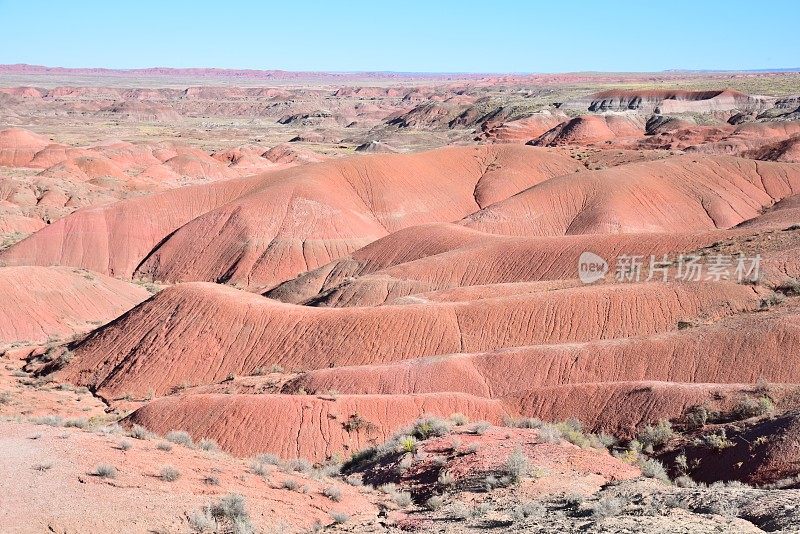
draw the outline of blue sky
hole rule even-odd
[[[685,0],[628,2],[500,0],[481,2],[465,0],[335,1],[286,0],[281,2],[131,1],[62,1],[0,0],[0,63],[28,63],[52,66],[130,68],[157,66],[349,71],[465,72],[657,71],[667,69],[748,69],[800,67],[800,31],[792,30],[789,21],[796,15],[796,0],[760,2]]]

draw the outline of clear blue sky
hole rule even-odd
[[[800,67],[800,31],[792,27],[797,10],[796,0],[727,1],[693,0],[622,2],[496,0],[492,2],[417,0],[327,1],[295,0],[251,2],[164,1],[66,1],[0,0],[0,63],[28,63],[52,66],[130,68],[157,66],[349,71],[364,70],[419,72],[495,72],[652,71],[668,69],[746,69]]]

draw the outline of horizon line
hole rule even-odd
[[[750,69],[693,69],[675,68],[650,71],[598,70],[558,71],[515,71],[501,72],[479,71],[406,71],[382,70],[300,70],[218,67],[182,67],[160,66],[117,68],[118,67],[73,67],[53,66],[24,63],[0,63],[0,73],[11,74],[13,68],[20,68],[19,74],[46,74],[50,71],[92,71],[98,73],[140,73],[150,71],[207,71],[223,74],[249,73],[254,74],[318,74],[341,75],[384,75],[407,76],[429,75],[438,76],[530,76],[568,74],[648,74],[699,73],[723,74],[728,73],[800,73],[800,67],[782,67]]]

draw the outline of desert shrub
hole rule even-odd
[[[651,449],[660,447],[666,444],[672,438],[674,434],[671,423],[667,420],[663,419],[652,425],[648,424],[638,433],[637,438],[644,448],[650,448]]]
[[[518,419],[512,418],[508,418],[504,419],[504,425],[508,427],[517,428],[535,429],[541,427],[543,423],[540,419],[536,418],[527,418],[523,417]]]
[[[691,428],[699,428],[706,425],[710,416],[710,412],[707,407],[700,405],[689,407],[684,417],[687,425]]]
[[[484,516],[491,511],[492,511],[492,507],[490,503],[484,502],[473,507],[470,511],[470,516],[474,518],[479,518]]]
[[[543,505],[534,501],[530,501],[525,503],[521,503],[517,505],[512,509],[511,514],[512,518],[516,521],[523,521],[526,519],[533,517],[539,517],[544,515],[546,510]]]
[[[250,464],[250,472],[258,476],[262,476],[262,477],[270,475],[271,467],[267,464],[256,461]]]
[[[568,508],[576,508],[582,505],[585,500],[584,494],[573,493],[564,495],[563,500],[564,506]]]
[[[410,506],[412,502],[412,498],[410,492],[396,491],[390,494],[391,499],[398,507],[404,508]]]
[[[64,421],[62,417],[54,415],[45,416],[39,417],[32,419],[32,423],[39,425],[43,425],[55,427],[59,427],[64,425]]]
[[[211,515],[209,509],[204,509],[200,511],[196,511],[189,515],[188,521],[190,529],[193,533],[202,534],[208,533],[214,531],[216,526],[216,520]]]
[[[103,464],[101,464],[96,466],[92,473],[95,476],[102,478],[115,478],[117,474],[117,470],[114,466]]]
[[[562,438],[567,441],[582,448],[586,448],[590,445],[590,441],[583,432],[580,426],[567,422],[556,424],[556,426],[561,433]]]
[[[343,428],[348,432],[352,432],[357,431],[363,429],[369,429],[375,426],[366,419],[356,413],[350,415],[347,421],[342,424]]]
[[[256,456],[256,462],[277,466],[281,464],[281,460],[276,455],[267,453],[263,453]]]
[[[475,423],[470,430],[471,433],[477,435],[483,435],[490,428],[491,424],[485,421],[481,421]]]
[[[40,472],[44,472],[48,471],[53,467],[53,463],[51,462],[42,462],[44,463],[37,464],[32,467],[33,470]]]
[[[759,303],[759,310],[766,310],[772,307],[781,304],[785,300],[785,296],[781,293],[778,293],[773,291],[767,296],[761,299]]]
[[[468,422],[468,417],[461,413],[457,412],[449,416],[450,421],[456,426],[465,426]]]
[[[471,510],[469,506],[462,502],[458,501],[449,506],[447,510],[447,514],[450,518],[458,520],[463,520],[469,517]]]
[[[740,419],[745,419],[765,415],[774,411],[774,403],[769,397],[763,396],[756,398],[748,396],[740,401],[733,410],[733,414]]]
[[[396,492],[397,491],[397,485],[393,483],[386,483],[379,486],[378,485],[378,490],[386,494],[391,494]]]
[[[302,458],[297,458],[291,460],[287,462],[287,466],[290,470],[295,472],[306,473],[311,470],[313,466],[309,460]]]
[[[158,443],[156,447],[157,449],[165,452],[169,452],[171,451],[173,447],[171,443],[162,441]]]
[[[412,427],[411,432],[412,436],[420,440],[425,440],[434,437],[439,437],[448,434],[451,430],[450,424],[445,420],[434,417],[425,417],[416,421]]]
[[[713,433],[707,434],[702,437],[702,442],[713,449],[719,451],[734,446],[733,442],[727,438],[725,429],[721,429],[718,433]]]
[[[544,423],[538,430],[538,435],[540,442],[547,443],[559,443],[562,438],[562,434],[560,430],[554,425],[548,423]]]
[[[352,486],[357,487],[363,486],[363,482],[362,478],[357,475],[353,474],[354,475],[350,475],[345,479],[346,483]]]
[[[338,503],[341,499],[342,494],[341,489],[335,486],[330,486],[323,489],[323,494],[331,500]]]
[[[511,478],[512,482],[518,482],[522,477],[526,475],[529,469],[529,465],[528,460],[521,449],[517,448],[508,457],[505,463],[505,470],[508,476]]]
[[[614,447],[618,445],[619,441],[615,436],[602,432],[596,435],[597,439],[602,446],[606,448],[610,448]]]
[[[292,479],[285,479],[282,483],[282,487],[288,490],[295,491],[299,488],[299,484],[296,480]]]
[[[444,498],[441,496],[435,495],[427,499],[425,503],[426,508],[432,511],[437,511],[442,507],[444,503]]]
[[[677,487],[684,488],[693,488],[697,486],[697,484],[690,476],[686,475],[682,475],[675,478],[674,482]]]
[[[217,486],[221,483],[218,477],[213,475],[210,475],[203,478],[202,482],[207,485]]]
[[[640,461],[639,465],[642,473],[645,477],[657,479],[665,482],[669,482],[669,478],[663,465],[659,460],[648,458]]]
[[[677,470],[681,473],[687,473],[689,468],[688,464],[688,460],[685,454],[681,453],[675,457],[674,463]]]
[[[85,429],[88,425],[88,421],[84,418],[76,418],[72,419],[69,419],[64,422],[64,427],[70,427],[74,428]]]
[[[180,472],[175,468],[167,465],[162,467],[160,471],[160,477],[163,481],[172,482],[177,480],[180,476]]]
[[[348,521],[350,517],[349,515],[343,512],[331,512],[331,517],[336,524],[342,524]]]
[[[438,483],[444,486],[448,486],[452,485],[455,481],[455,477],[451,473],[446,471],[442,471],[439,475],[437,479]]]
[[[188,432],[181,430],[174,430],[169,432],[165,435],[165,439],[170,442],[176,444],[191,448],[194,444],[192,439]]]
[[[5,405],[10,404],[13,398],[12,394],[9,392],[1,392],[0,395],[0,405]]]
[[[126,451],[131,449],[132,448],[132,444],[131,442],[126,440],[123,440],[118,443],[117,447],[119,450]]]
[[[593,506],[592,511],[593,516],[602,519],[611,517],[615,517],[621,514],[624,508],[624,503],[619,497],[603,497]]]
[[[149,439],[152,435],[147,429],[139,425],[134,424],[131,428],[128,434],[131,437],[136,439],[143,440]]]
[[[474,442],[469,445],[462,450],[462,454],[466,455],[470,454],[474,454],[477,453],[480,448],[480,444],[476,442]]]
[[[399,450],[404,453],[412,453],[416,452],[417,448],[417,439],[413,436],[403,436],[399,438]]]
[[[211,516],[216,520],[217,524],[226,523],[230,525],[229,530],[234,534],[251,534],[253,530],[247,510],[244,497],[238,494],[231,493],[222,498],[218,503],[211,505],[208,509]]]
[[[198,447],[205,451],[215,451],[219,449],[219,447],[215,440],[208,438],[202,438],[198,443]]]

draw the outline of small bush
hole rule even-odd
[[[216,476],[210,475],[203,478],[202,482],[207,485],[218,486],[220,483],[220,479]]]
[[[216,520],[211,515],[208,509],[204,509],[204,510],[190,514],[188,520],[191,531],[195,533],[202,534],[208,533],[214,531],[216,524]]]
[[[204,438],[199,441],[198,446],[201,450],[208,451],[215,451],[219,449],[219,447],[215,440],[208,438]]]
[[[522,477],[526,475],[529,469],[528,459],[520,448],[517,448],[507,459],[505,465],[505,470],[508,476],[511,478],[512,482],[518,482]]]
[[[615,517],[621,514],[624,508],[624,503],[620,498],[614,497],[603,497],[593,506],[592,511],[593,516],[602,519],[611,517]]]
[[[401,452],[406,453],[415,453],[417,449],[417,439],[413,436],[404,436],[399,439],[399,448]]]
[[[544,423],[538,430],[538,437],[540,442],[547,443],[559,443],[562,438],[562,434],[560,430],[554,425],[548,423]]]
[[[457,412],[449,416],[450,421],[456,426],[465,426],[468,422],[468,417],[461,413]]]
[[[363,486],[363,482],[362,478],[357,475],[353,474],[354,475],[350,475],[345,479],[346,483],[350,485],[355,487],[359,487]]]
[[[250,469],[251,473],[255,474],[255,475],[264,477],[269,475],[272,468],[269,464],[265,464],[257,461],[250,464]]]
[[[349,433],[351,432],[355,432],[362,429],[369,429],[374,425],[367,420],[356,413],[350,415],[347,421],[342,424],[343,428]]]
[[[117,475],[117,470],[114,466],[103,464],[99,464],[101,465],[96,466],[92,473],[95,476],[102,478],[115,478]]]
[[[338,487],[334,486],[330,486],[323,489],[323,494],[331,500],[338,503],[341,499],[342,493]]]
[[[256,462],[277,466],[281,464],[281,460],[275,455],[267,453],[263,453],[256,456]]]
[[[586,448],[592,445],[590,441],[581,429],[581,427],[569,422],[565,422],[556,425],[561,434],[562,438],[567,441],[582,448]]]
[[[123,440],[118,443],[117,447],[119,450],[126,451],[131,449],[132,448],[132,444],[131,442],[126,440]]]
[[[311,470],[313,466],[309,460],[302,458],[293,459],[286,463],[286,466],[290,471],[303,473],[307,473]]]
[[[774,411],[774,403],[768,396],[762,396],[758,398],[753,398],[748,396],[741,400],[734,409],[734,415],[740,419],[746,419],[765,415]]]
[[[705,426],[709,420],[710,414],[708,408],[702,405],[697,405],[688,409],[685,415],[686,424],[691,428],[699,428]]]
[[[144,440],[149,439],[152,435],[147,429],[139,425],[134,424],[129,432],[129,436],[135,439]]]
[[[480,448],[480,444],[476,442],[474,442],[464,448],[462,454],[466,455],[471,454],[476,454]]]
[[[156,447],[157,449],[165,452],[169,452],[171,451],[173,447],[171,443],[167,442],[159,442]]]
[[[350,516],[346,513],[342,512],[331,512],[331,517],[336,524],[341,524],[345,523],[349,520]]]
[[[639,433],[637,437],[638,441],[646,448],[657,448],[667,444],[674,434],[671,423],[667,420],[662,419],[654,425],[646,425]]]
[[[519,504],[512,509],[511,516],[516,521],[523,521],[526,519],[533,517],[539,517],[544,515],[546,511],[542,504],[532,501]]]
[[[282,483],[283,488],[291,491],[295,491],[299,488],[299,484],[296,480],[292,479],[285,479]]]
[[[434,437],[440,437],[448,434],[451,430],[450,424],[446,421],[442,419],[433,417],[428,417],[417,420],[414,424],[411,431],[411,435],[417,439],[424,440]]]
[[[83,418],[77,418],[75,419],[69,419],[64,422],[64,426],[74,428],[85,429],[88,425],[88,421]]]
[[[169,432],[165,435],[165,439],[170,442],[176,444],[191,448],[194,444],[192,439],[188,432],[181,430],[174,430]]]
[[[444,486],[448,486],[452,485],[455,481],[455,477],[451,473],[446,471],[442,471],[439,475],[437,480],[440,485]]]
[[[619,441],[615,436],[602,432],[596,435],[598,441],[606,448],[610,448],[614,447],[618,445]]]
[[[669,478],[663,464],[657,460],[649,458],[640,462],[640,468],[644,477],[652,478],[666,482],[669,482]]]
[[[233,534],[249,534],[253,532],[253,528],[250,521],[249,515],[247,512],[244,497],[238,494],[231,493],[222,498],[219,503],[211,505],[208,509],[208,513],[215,519],[218,524],[222,521],[227,521],[231,526],[229,531]]]
[[[53,463],[51,462],[45,462],[43,463],[37,464],[32,467],[33,470],[40,472],[44,472],[48,471],[53,467]]]
[[[160,477],[163,481],[172,482],[176,481],[180,476],[180,472],[175,468],[171,466],[163,466],[160,471]]]
[[[584,495],[576,493],[564,495],[563,501],[565,507],[572,509],[578,508],[582,505],[585,500]]]
[[[13,398],[12,394],[9,392],[4,392],[0,393],[0,405],[5,405],[10,404]]]
[[[398,507],[404,508],[410,506],[412,502],[412,498],[409,492],[396,491],[391,494],[391,499]]]
[[[443,506],[444,502],[444,498],[441,496],[435,495],[426,500],[425,505],[428,510],[435,511],[439,510]]]
[[[447,514],[450,518],[458,520],[462,520],[467,519],[470,515],[471,509],[464,503],[459,501],[449,506],[447,510]]]
[[[715,450],[720,451],[735,445],[731,440],[727,438],[725,430],[723,429],[718,433],[713,433],[707,434],[702,437],[702,441],[708,446]]]
[[[504,421],[504,425],[508,427],[517,428],[535,429],[541,427],[543,423],[540,419],[536,418],[521,418],[517,419],[511,418],[506,418]]]
[[[35,418],[32,421],[33,423],[39,425],[43,425],[55,427],[59,427],[64,425],[64,420],[60,416],[51,415]]]
[[[470,430],[471,433],[477,435],[483,435],[491,427],[490,423],[483,421],[474,424]]]

